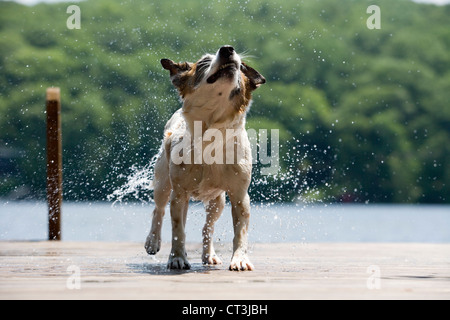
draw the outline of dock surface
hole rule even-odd
[[[372,243],[252,244],[250,257],[257,270],[250,272],[228,272],[228,263],[231,258],[231,248],[224,245],[215,248],[225,264],[218,266],[202,266],[201,261],[201,244],[191,244],[187,246],[192,269],[187,271],[172,271],[165,269],[171,246],[165,242],[160,253],[155,257],[147,256],[142,243],[80,242],[0,242],[0,299],[129,299],[168,300],[261,300],[338,299],[450,299],[450,244]]]

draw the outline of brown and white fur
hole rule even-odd
[[[231,204],[234,230],[233,253],[229,270],[253,270],[254,266],[250,261],[247,254],[250,211],[250,199],[247,191],[251,181],[252,162],[250,145],[245,128],[246,115],[251,103],[251,93],[266,81],[263,76],[243,62],[232,46],[224,46],[214,55],[205,55],[195,63],[176,63],[168,59],[161,60],[162,67],[170,72],[170,79],[179,92],[183,105],[166,124],[163,143],[154,170],[154,198],[156,206],[153,213],[152,227],[146,241],[145,248],[150,255],[155,255],[161,248],[161,229],[166,206],[169,201],[172,224],[172,248],[168,263],[169,269],[190,269],[185,247],[185,226],[188,207],[191,198],[205,202],[207,215],[203,230],[203,244],[202,263],[207,264],[222,264],[213,247],[214,224],[220,216],[225,206],[225,195],[227,193]],[[226,137],[226,130],[233,129],[235,133],[232,143],[234,150],[241,153],[242,157],[231,164],[228,162],[207,164],[195,162],[176,164],[171,160],[175,152],[180,152],[179,144],[188,136],[194,137],[194,123],[200,123],[204,134],[209,129],[217,129]],[[211,141],[200,144],[204,150]]]

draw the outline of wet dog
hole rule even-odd
[[[195,63],[176,63],[168,59],[161,60],[162,67],[169,71],[172,84],[178,89],[183,105],[166,124],[162,146],[155,164],[153,181],[155,206],[151,229],[145,244],[146,251],[151,255],[157,254],[161,246],[161,229],[166,206],[169,201],[172,224],[172,248],[168,263],[169,269],[189,269],[190,265],[188,261],[185,246],[186,239],[184,230],[189,202],[191,198],[204,202],[207,214],[206,223],[203,229],[203,244],[202,263],[215,265],[222,263],[215,251],[213,245],[214,225],[223,211],[227,194],[231,204],[234,230],[233,253],[229,270],[253,270],[254,266],[250,261],[247,254],[250,211],[250,201],[248,190],[251,181],[252,163],[250,144],[245,127],[247,112],[251,104],[252,92],[267,81],[263,76],[244,62],[231,46],[223,46],[213,55],[207,54]]]

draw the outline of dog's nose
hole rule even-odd
[[[229,57],[234,54],[234,48],[231,46],[228,45],[221,47],[219,51],[220,56]]]

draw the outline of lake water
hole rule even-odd
[[[249,240],[253,242],[304,242],[411,242],[450,243],[450,206],[406,205],[336,205],[314,204],[284,204],[264,205],[266,204],[252,207],[252,213]],[[144,242],[151,225],[152,204],[119,204],[114,206],[110,203],[65,203],[63,207],[62,226],[62,240],[67,241],[121,241]],[[47,205],[41,202],[5,202],[0,202],[0,240],[44,240],[48,238],[47,223]],[[188,242],[200,242],[205,216],[202,204],[193,203],[190,207],[186,229]],[[231,242],[233,237],[230,207],[227,206],[216,227],[215,240],[219,242]],[[163,228],[163,241],[171,241],[170,213],[167,207]]]

